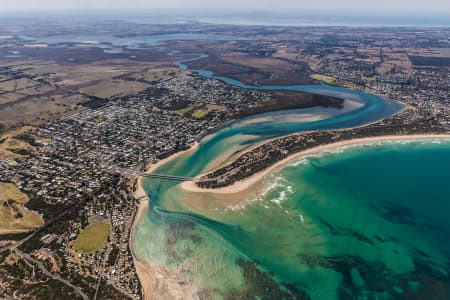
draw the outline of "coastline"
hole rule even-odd
[[[150,205],[150,201],[143,187],[143,176],[137,177],[137,189],[133,194],[139,201],[136,211],[130,235],[130,247],[134,262],[136,272],[142,287],[143,299],[190,299],[195,292],[196,288],[191,284],[187,284],[181,289],[177,282],[182,281],[180,275],[170,271],[161,266],[150,261],[144,261],[139,259],[136,255],[134,250],[135,236],[137,227],[141,222]],[[314,155],[323,151],[331,150],[342,147],[370,144],[378,142],[398,141],[405,140],[446,139],[450,139],[450,134],[419,134],[415,135],[392,135],[352,139],[318,146],[293,154],[278,162],[268,168],[232,185],[223,188],[211,189],[200,188],[196,186],[194,182],[186,181],[180,184],[180,187],[183,191],[191,193],[216,194],[233,197],[240,194],[248,191],[253,187],[261,183],[264,178],[271,173],[281,168],[295,160],[305,156]],[[179,152],[148,166],[145,172],[153,172],[161,166],[182,155],[196,150],[200,144],[196,141],[189,149]],[[248,148],[245,152],[251,151],[256,145]]]
[[[332,150],[337,148],[350,146],[371,144],[378,142],[401,141],[409,141],[431,139],[450,139],[450,134],[420,134],[416,135],[400,135],[398,136],[394,135],[371,137],[359,138],[342,141],[330,144],[326,144],[311,148],[291,155],[260,172],[253,174],[252,176],[240,181],[238,181],[229,186],[213,189],[201,188],[195,185],[195,183],[191,181],[184,181],[180,186],[182,190],[186,192],[197,193],[228,194],[234,194],[242,192],[261,181],[269,174],[283,167],[294,160],[298,159],[305,156],[314,155],[322,151]]]
[[[137,189],[132,195],[139,200],[130,233],[129,246],[132,254],[136,272],[142,287],[143,299],[169,299],[174,297],[179,298],[187,298],[188,296],[176,291],[176,280],[175,275],[171,274],[166,270],[164,270],[160,267],[151,265],[150,262],[145,262],[139,259],[136,255],[134,249],[135,236],[137,228],[146,212],[147,212],[150,204],[150,200],[143,186],[143,181],[144,177],[140,176],[137,179]],[[184,154],[195,150],[199,147],[199,143],[195,142],[189,149],[178,152],[168,157],[148,166],[145,173],[149,173],[154,171],[161,166],[174,159]]]
[[[153,164],[149,165],[150,166],[146,169],[146,173],[149,173],[154,171],[161,166],[178,157],[186,153],[188,153],[195,150],[199,147],[200,143],[196,141],[191,145],[190,145],[189,149],[188,149],[175,153],[174,154],[159,161]]]

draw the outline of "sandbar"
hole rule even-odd
[[[293,154],[274,164],[268,168],[240,181],[238,181],[229,186],[212,189],[201,188],[195,185],[195,182],[191,181],[186,181],[181,184],[181,189],[187,192],[196,193],[234,194],[239,193],[251,187],[262,180],[271,173],[281,168],[292,161],[302,157],[316,154],[323,151],[332,150],[337,148],[358,145],[370,144],[378,142],[401,141],[408,140],[415,141],[413,140],[434,139],[450,139],[450,134],[423,134],[419,135],[407,135],[395,136],[395,135],[371,137],[359,138],[337,142],[336,143],[326,144],[315,147]]]

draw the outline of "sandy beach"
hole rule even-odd
[[[179,275],[169,271],[162,266],[145,262],[135,259],[135,265],[138,276],[141,283],[145,300],[160,300],[165,299],[170,300],[175,299],[179,300],[190,299],[196,299],[194,297],[196,289],[192,284],[186,283],[182,286],[180,286],[179,282],[184,282],[183,279]]]
[[[144,299],[190,299],[192,294],[193,288],[184,285],[183,290],[178,284],[180,278],[166,270],[160,266],[154,265],[149,262],[142,261],[137,258],[134,251],[134,238],[137,227],[146,213],[149,207],[149,199],[143,185],[143,177],[141,176],[137,178],[137,189],[133,194],[136,199],[139,199],[139,203],[132,228],[130,243],[130,247],[133,257],[134,263],[138,277],[141,283],[144,296]],[[182,151],[159,161],[156,163],[149,166],[146,171],[148,174],[152,172],[169,161],[198,148],[199,143],[195,142],[188,150]]]
[[[261,182],[268,175],[297,159],[306,156],[314,155],[323,151],[328,151],[343,147],[370,144],[380,142],[414,140],[439,139],[450,139],[450,134],[440,135],[434,134],[432,135],[381,136],[353,139],[315,147],[292,155],[278,162],[265,170],[255,174],[247,179],[237,182],[231,186],[215,189],[205,189],[197,187],[193,182],[187,181],[180,184],[181,189],[187,192],[194,193],[210,193],[233,197],[235,195],[242,195]],[[167,270],[162,266],[138,259],[132,250],[136,269],[138,276],[143,288],[144,299],[190,299],[197,288],[187,284],[182,287],[177,283],[181,280],[180,274],[175,274]],[[135,231],[149,207],[149,200],[143,186],[143,178],[139,177],[137,189],[134,194],[140,201],[133,226],[130,242],[130,248],[133,249]],[[152,172],[166,163],[182,155],[198,148],[199,143],[195,143],[190,149],[180,152],[149,166],[146,172]],[[250,147],[249,151],[255,147]]]
[[[189,149],[182,151],[176,153],[166,158],[161,160],[154,164],[152,164],[147,168],[146,173],[150,173],[154,171],[161,166],[176,158],[189,152],[194,151],[199,147],[199,142],[194,142],[190,147]]]
[[[199,193],[234,194],[240,193],[251,187],[261,181],[269,174],[291,162],[302,157],[316,154],[322,151],[332,150],[337,148],[358,145],[370,144],[372,143],[381,142],[409,140],[436,139],[450,139],[450,134],[431,134],[429,135],[416,135],[394,136],[385,136],[361,138],[343,141],[335,143],[318,146],[294,154],[276,163],[268,168],[232,185],[225,187],[214,189],[199,188],[194,182],[186,181],[181,184],[181,188],[186,192]]]

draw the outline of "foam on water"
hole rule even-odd
[[[327,185],[316,185],[304,180],[304,172],[314,171],[326,176],[331,176],[340,172],[323,164],[332,154],[308,158],[297,167],[298,162],[268,177],[260,192],[244,205],[229,206],[226,210],[217,209],[217,198],[206,196],[198,206],[187,206],[177,184],[154,180],[145,189],[153,195],[148,217],[139,228],[136,240],[137,256],[168,266],[174,272],[187,270],[185,279],[196,283],[212,298],[244,298],[249,295],[270,298],[267,293],[278,288],[286,290],[286,285],[305,292],[313,299],[336,299],[338,290],[342,287],[342,273],[328,265],[341,255],[357,256],[362,252],[364,261],[376,261],[379,244],[373,245],[364,243],[366,236],[363,229],[341,222],[358,220],[352,213],[351,197],[325,197],[323,193]],[[333,87],[321,86],[258,86],[246,85],[230,78],[221,78],[206,70],[196,70],[201,75],[209,78],[222,80],[232,85],[247,89],[304,91],[332,96],[340,96],[362,103],[361,107],[334,115],[326,119],[309,122],[287,122],[290,118],[273,118],[273,122],[264,123],[266,115],[257,122],[236,122],[204,139],[196,151],[174,160],[156,171],[160,173],[187,176],[196,176],[203,173],[206,166],[233,147],[244,149],[262,140],[301,131],[352,127],[375,121],[398,112],[401,106],[366,93]],[[397,245],[389,245],[382,260],[396,272],[414,269],[408,251]],[[368,220],[376,220],[373,210],[362,205],[355,205]],[[186,63],[206,56],[190,55],[188,59],[178,61],[177,65],[182,69],[189,69]],[[366,226],[369,230],[367,240],[376,240],[374,231],[379,226]],[[234,143],[227,143],[239,135],[252,136],[252,138]],[[321,108],[313,113],[321,114]],[[250,263],[254,263],[258,269],[254,269]],[[274,284],[268,289],[266,284]],[[277,298],[285,297],[281,293]],[[340,195],[339,190],[333,194]]]

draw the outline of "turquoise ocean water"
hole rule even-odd
[[[347,148],[298,160],[271,175],[247,193],[230,196],[188,193],[182,191],[176,182],[152,179],[144,182],[144,186],[151,200],[150,209],[137,228],[134,247],[138,257],[164,267],[180,278],[181,286],[194,285],[197,290],[194,298],[221,299],[450,299],[449,262],[450,250],[448,216],[449,200],[450,143],[443,141],[418,141],[406,143],[393,142]],[[402,106],[367,93],[329,86],[249,86],[232,79],[219,77],[206,70],[191,70],[205,77],[218,79],[242,88],[296,90],[337,96],[361,103],[361,107],[351,110],[341,110],[320,108],[286,111],[254,116],[232,123],[202,140],[198,148],[160,167],[158,173],[188,176],[195,176],[225,162],[250,146],[265,139],[301,131],[352,127],[369,123],[389,116],[399,111]],[[187,61],[201,57],[193,54],[191,59],[176,62],[180,68],[188,70]],[[318,121],[305,118],[305,113],[326,116]]]
[[[389,142],[363,146],[355,146],[297,160],[267,178],[260,189],[246,200],[247,205],[238,207],[222,207],[214,204],[214,196],[204,196],[203,205],[194,210],[187,208],[184,195],[173,184],[146,181],[145,185],[152,199],[151,209],[138,228],[135,248],[141,258],[159,262],[176,272],[187,271],[186,279],[197,283],[209,292],[212,298],[230,298],[241,297],[248,299],[258,296],[264,299],[383,299],[448,299],[450,284],[448,276],[450,251],[449,199],[450,141],[416,141],[412,142]],[[163,167],[160,171],[177,170],[175,162]]]

